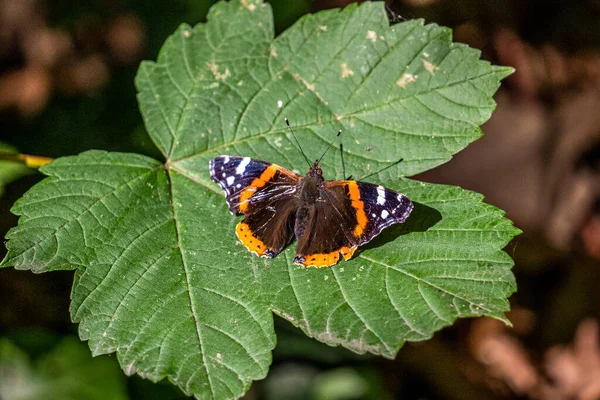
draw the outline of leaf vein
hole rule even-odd
[[[338,278],[338,274],[335,268],[332,270],[334,279],[340,289],[340,293],[350,308],[367,329],[369,329],[378,339],[388,352],[393,353],[392,349],[388,345],[368,324],[363,316],[362,317],[350,302],[342,287],[341,283]]]

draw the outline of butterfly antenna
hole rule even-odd
[[[367,175],[360,178],[357,180],[361,181],[367,178],[380,173],[398,164],[403,161],[403,158],[400,158],[400,159],[391,164],[384,167],[380,169],[379,170]]]
[[[304,157],[310,169],[312,166],[303,150],[302,149],[299,142],[292,129],[287,118],[285,118],[285,121],[291,133],[295,140],[300,151]]]
[[[339,130],[335,138],[333,139],[325,150],[321,157],[317,160],[317,164],[320,163],[320,162],[328,151],[332,146],[333,144],[341,134],[343,130]]]
[[[340,152],[343,174],[342,178],[346,180],[348,180],[352,177],[351,176],[347,177],[346,174],[345,161],[344,156],[343,145],[344,144],[340,143]]]

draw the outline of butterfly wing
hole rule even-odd
[[[328,267],[337,263],[342,255],[346,260],[351,258],[357,247],[348,237],[346,232],[348,224],[344,224],[340,214],[351,213],[342,192],[339,196],[335,194],[326,199],[323,194],[314,206],[299,209],[296,216],[295,227],[295,233],[298,240],[294,262],[307,267]],[[350,221],[353,215],[348,215]]]
[[[324,181],[325,192],[329,194],[344,191],[353,210],[351,217],[347,215],[340,215],[343,219],[342,224],[350,227],[353,242],[360,246],[370,241],[383,230],[391,225],[405,222],[414,208],[411,200],[404,195],[388,188],[370,183],[353,181]]]
[[[224,191],[231,213],[243,213],[247,217],[236,226],[236,234],[244,246],[250,251],[260,256],[273,258],[293,239],[293,230],[294,216],[298,206],[298,202],[295,195],[301,176],[275,164],[247,157],[219,156],[210,161],[211,178],[220,185]]]
[[[315,206],[305,211],[299,210],[296,222],[296,235],[298,239],[298,245],[295,259],[295,263],[307,266],[328,267],[337,263],[341,254],[346,260],[351,258],[358,246],[368,242],[380,233],[385,228],[393,224],[405,222],[413,208],[412,202],[404,195],[379,185],[348,180],[342,181],[325,181],[320,190],[320,199]]]
[[[347,200],[344,206],[338,207],[338,213],[340,222],[345,229],[350,240],[357,245],[365,244],[381,233],[383,229],[393,224],[405,222],[413,209],[413,204],[407,196],[379,185],[363,182],[346,180],[342,181],[325,181],[323,185],[324,195],[330,198],[343,197]]]

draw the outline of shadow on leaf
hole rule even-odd
[[[405,224],[395,224],[383,230],[382,233],[375,238],[358,249],[358,254],[365,250],[379,247],[395,240],[400,236],[415,232],[425,232],[436,224],[442,219],[442,215],[438,210],[420,203],[415,202],[413,211]]]

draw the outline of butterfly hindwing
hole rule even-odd
[[[351,258],[357,246],[348,238],[347,231],[348,227],[352,225],[352,212],[348,207],[342,191],[339,196],[326,197],[322,194],[314,206],[299,209],[296,215],[295,232],[298,241],[294,263],[309,267],[328,267],[337,263],[342,255],[346,260]],[[346,218],[341,218],[340,213],[347,213]]]

